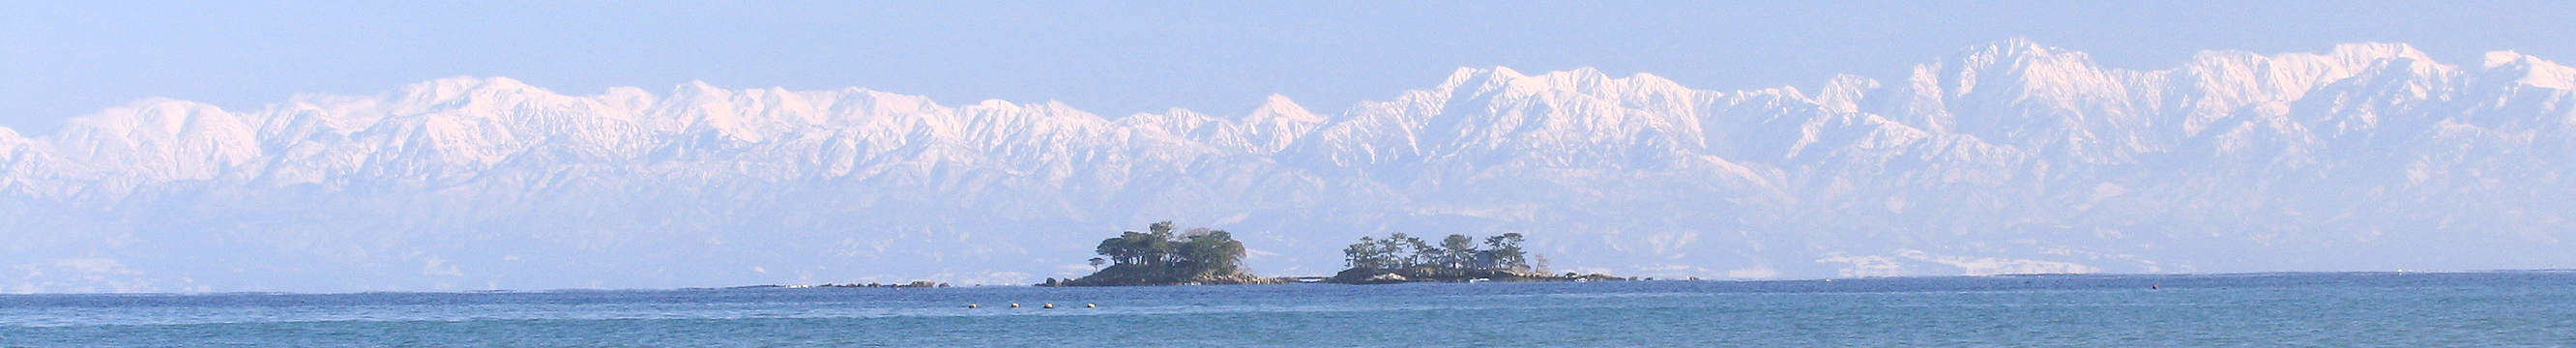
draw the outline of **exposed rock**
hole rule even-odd
[[[1075,279],[1057,280],[1050,278],[1048,282],[1036,286],[1157,286],[1180,285],[1238,285],[1261,284],[1284,284],[1297,282],[1294,278],[1280,277],[1263,277],[1246,273],[1238,273],[1230,275],[1206,275],[1184,278],[1161,278],[1132,273],[1121,272],[1115,273],[1105,270],[1093,275]]]
[[[1599,273],[1587,274],[1568,273],[1561,275],[1553,275],[1518,269],[1440,270],[1426,267],[1403,269],[1348,269],[1325,281],[1330,283],[1349,284],[1384,284],[1418,282],[1476,282],[1483,281],[1506,282],[1611,281],[1628,279]]]

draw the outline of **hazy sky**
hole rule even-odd
[[[2329,2],[2274,3],[2140,1],[1770,3],[1654,2],[1402,2],[1133,2],[925,3],[755,2],[691,3],[572,2],[529,5],[516,1],[398,4],[311,2],[132,3],[105,1],[9,2],[0,15],[0,124],[32,136],[48,134],[66,118],[152,96],[210,102],[229,109],[251,109],[300,93],[371,94],[446,75],[508,76],[567,94],[591,94],[613,86],[639,86],[658,93],[693,79],[729,88],[781,86],[797,90],[853,86],[932,97],[948,105],[995,98],[1021,102],[1057,100],[1110,117],[1177,106],[1224,115],[1244,113],[1271,92],[1287,95],[1320,112],[1335,113],[1357,101],[1389,99],[1400,90],[1430,87],[1454,67],[1502,65],[1530,72],[1594,66],[1612,74],[1655,73],[1696,88],[1725,90],[1790,85],[1811,88],[1837,72],[1884,78],[1968,46],[2016,36],[2090,53],[2112,68],[2171,68],[2201,49],[2319,52],[2341,42],[2379,41],[2412,43],[2450,64],[2472,64],[2484,50],[2516,50],[2564,62],[2576,57],[2576,6],[2566,2]]]

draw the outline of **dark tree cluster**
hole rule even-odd
[[[1519,246],[1524,237],[1517,233],[1507,233],[1482,239],[1481,248],[1476,238],[1459,234],[1452,234],[1441,240],[1436,246],[1421,239],[1401,233],[1394,233],[1382,239],[1365,237],[1345,249],[1346,261],[1351,268],[1361,270],[1417,270],[1432,274],[1459,273],[1469,270],[1497,270],[1526,271],[1528,267],[1524,251]]]
[[[1126,231],[1119,237],[1103,239],[1094,250],[1104,257],[1092,259],[1094,264],[1111,263],[1109,267],[1089,276],[1072,281],[1071,285],[1154,285],[1217,281],[1240,276],[1240,261],[1248,251],[1226,231],[1197,228],[1175,233],[1172,221],[1151,224],[1146,232]]]

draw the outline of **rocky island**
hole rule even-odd
[[[1327,282],[1345,284],[1383,284],[1417,282],[1467,282],[1604,281],[1625,279],[1603,274],[1582,274],[1576,273],[1550,274],[1532,269],[1523,250],[1518,246],[1524,237],[1516,232],[1483,238],[1481,250],[1476,238],[1459,234],[1449,235],[1436,246],[1421,239],[1401,233],[1394,233],[1382,239],[1364,237],[1344,250],[1349,268],[1338,273]]]
[[[1168,285],[1265,284],[1292,283],[1294,279],[1261,277],[1242,270],[1240,262],[1247,250],[1226,231],[1195,228],[1174,234],[1172,221],[1150,224],[1147,232],[1127,231],[1120,236],[1103,240],[1094,250],[1103,257],[1090,259],[1095,267],[1107,262],[1111,265],[1088,276],[1062,280],[1050,278],[1038,286],[1145,286]]]

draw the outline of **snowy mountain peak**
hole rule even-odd
[[[2576,89],[2576,69],[2561,65],[2536,57],[2524,55],[2511,51],[2496,51],[2486,53],[2483,66],[2489,71],[2501,71],[2509,73],[2517,73],[2522,76],[2511,76],[2514,82],[2531,86],[2564,90]]]
[[[879,90],[726,89],[698,81],[656,93],[633,87],[567,96],[505,78],[444,77],[372,96],[303,95],[253,111],[155,97],[71,119],[59,133],[28,139],[0,127],[0,233],[15,242],[0,262],[28,271],[0,277],[0,288],[46,292],[110,283],[136,291],[322,291],[681,286],[916,280],[997,284],[1078,275],[1098,234],[1165,220],[1225,229],[1263,250],[1247,261],[1267,274],[1327,274],[1340,267],[1339,247],[1360,235],[1522,232],[1562,269],[1673,277],[1814,277],[2024,273],[2527,268],[2576,262],[2566,251],[2576,211],[2570,144],[2576,144],[2576,72],[2547,60],[2499,51],[2471,69],[2441,64],[2406,44],[2353,44],[2307,53],[2200,52],[2183,66],[2147,71],[2102,68],[2083,53],[2013,38],[1963,50],[1900,76],[1837,75],[1813,89],[1696,90],[1653,74],[1610,75],[1591,68],[1528,74],[1508,67],[1462,68],[1428,86],[1322,115],[1276,93],[1249,110],[1171,110],[1108,119],[1058,102],[981,101],[955,105]],[[107,273],[44,267],[66,260],[104,259],[132,267]],[[280,290],[275,284],[329,284]]]
[[[2401,43],[2377,43],[2350,43],[2337,45],[2326,55],[2350,65],[2357,65],[2383,59],[2402,58],[2429,61],[2433,60],[2428,54],[2410,45]]]
[[[1309,111],[1301,105],[1295,102],[1288,97],[1280,94],[1272,94],[1265,98],[1265,102],[1244,117],[1245,121],[1256,121],[1282,118],[1291,120],[1320,122],[1325,119]]]
[[[402,103],[413,105],[424,108],[476,97],[493,97],[538,94],[552,95],[552,92],[505,77],[478,78],[466,76],[456,76],[427,81],[407,86],[397,93]]]
[[[162,98],[149,98],[69,120],[58,133],[43,140],[59,151],[58,156],[74,163],[105,167],[110,175],[140,182],[116,184],[101,188],[113,194],[120,194],[131,188],[123,185],[160,181],[212,179],[262,156],[251,121],[208,104]]]

